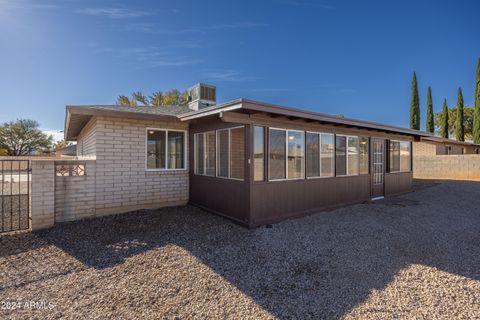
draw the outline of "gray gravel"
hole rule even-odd
[[[145,211],[60,225],[48,231],[0,236],[0,301],[19,301],[22,307],[15,310],[0,310],[0,318],[31,318],[104,319],[109,317],[125,319],[182,318],[242,318],[320,319],[324,318],[379,319],[415,318],[422,319],[472,319],[480,316],[480,182],[451,181],[447,182],[418,182],[416,192],[377,202],[358,205],[275,224],[272,228],[245,229],[226,220],[192,207],[180,207],[154,211]],[[49,310],[25,308],[24,301],[46,302],[52,304]]]

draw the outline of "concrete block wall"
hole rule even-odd
[[[413,160],[414,178],[427,179],[446,179],[469,180],[480,180],[480,155],[475,154],[459,155],[444,155],[422,156],[416,155],[414,154]]]
[[[36,160],[31,162],[31,168],[32,172],[31,177],[31,206],[30,204],[31,212],[31,226],[32,230],[39,230],[53,226],[55,221],[55,174],[54,161],[48,160]]]
[[[81,176],[55,176],[55,211],[56,215],[55,222],[61,222],[78,220],[84,218],[95,217],[95,198],[96,200],[95,187],[96,183],[95,178],[95,161],[88,160],[86,161],[56,161],[55,165],[64,164],[81,164],[85,165],[85,175]]]
[[[146,128],[167,129],[188,130],[188,124],[173,120],[167,120],[163,122],[104,117],[97,117],[95,126],[96,154],[96,214],[101,215],[129,211],[144,208],[155,208],[172,205],[180,205],[188,203],[189,189],[188,158],[186,155],[186,168],[181,170],[155,171],[146,171]],[[188,135],[184,143],[188,144]],[[186,153],[188,156],[188,145]]]

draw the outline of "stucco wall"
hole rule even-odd
[[[480,155],[474,154],[469,154],[465,155],[444,155],[422,156],[413,156],[414,178],[431,179],[447,179],[470,180],[475,180],[480,179]]]

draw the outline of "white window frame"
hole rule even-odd
[[[245,126],[241,125],[242,126],[237,126],[233,127],[218,129],[216,131],[216,140],[217,138],[216,145],[217,148],[216,153],[216,167],[217,165],[216,172],[216,177],[222,179],[226,179],[240,181],[244,181],[244,179],[236,178],[231,177],[231,162],[230,164],[231,156],[231,130],[236,129],[243,128],[244,132],[244,141],[245,139],[245,133],[246,131]],[[228,131],[228,177],[219,176],[218,174],[219,170],[218,143],[218,132],[220,131]],[[246,157],[245,150],[244,151],[244,166]],[[246,173],[244,168],[244,178]],[[245,141],[244,143],[244,150],[245,148]]]
[[[194,134],[194,174],[200,176],[204,176],[239,181],[243,181],[246,179],[235,178],[231,177],[231,166],[230,162],[231,154],[231,130],[236,129],[243,128],[244,132],[244,140],[246,130],[244,125],[232,127],[200,132]],[[215,155],[216,160],[214,165],[216,166],[214,175],[206,175],[206,162],[204,159],[204,174],[199,174],[197,166],[197,159],[199,155],[197,153],[197,135],[203,134],[204,144],[204,149],[206,145],[206,134],[210,132],[214,132],[216,141],[215,142],[215,148],[216,146]],[[218,139],[220,131],[228,131],[228,177],[219,176],[219,158],[218,154],[219,150],[219,139]],[[244,161],[245,163],[246,156],[245,149],[244,152]],[[246,173],[244,168],[244,178]],[[245,142],[244,144],[244,150],[245,148]]]
[[[335,143],[335,136],[337,136],[333,133],[326,132],[310,131],[306,131],[305,134],[305,142],[307,133],[310,133],[319,135],[319,176],[307,177],[306,172],[306,141],[305,144],[305,178],[309,180],[310,179],[320,179],[333,178],[336,176],[335,173],[336,154]],[[322,143],[322,135],[329,135],[333,136],[334,147],[332,161],[331,169],[332,175],[328,176],[323,176],[321,175],[322,169],[321,153]]]
[[[346,138],[345,153],[345,160],[346,164],[345,169],[345,175],[337,175],[336,168],[335,171],[335,177],[348,177],[359,176],[360,174],[360,169],[359,158],[358,156],[357,167],[358,167],[357,174],[348,174],[349,165],[348,162],[348,138],[357,138],[358,150],[359,148],[359,136],[340,134],[335,134],[335,164],[336,162],[336,138],[337,136]],[[359,152],[358,155],[359,157]]]
[[[216,177],[217,175],[217,161],[218,163],[217,154],[217,134],[216,130],[210,130],[206,131],[200,132],[194,134],[194,166],[194,173],[195,175],[211,177]],[[207,163],[206,159],[204,159],[203,164],[203,174],[199,174],[198,172],[197,161],[198,157],[197,148],[197,139],[196,137],[201,134],[203,134],[204,151],[205,153],[206,147],[206,141],[207,133],[211,133],[212,131],[215,135],[215,140],[216,138],[215,145],[215,156],[216,160],[215,165],[215,174],[211,175],[206,175],[207,169]]]
[[[399,169],[398,171],[389,171],[388,173],[396,174],[397,173],[405,173],[412,172],[412,165],[413,167],[412,158],[412,151],[413,147],[412,145],[412,141],[408,140],[399,140],[391,139],[388,141],[393,142],[397,142],[399,143],[400,153],[401,153],[401,143],[404,142],[408,142],[409,144],[409,152],[410,150],[409,157],[410,164],[409,166],[409,170],[405,171],[401,171],[401,154],[399,156]],[[391,163],[390,154],[390,144],[389,142],[388,149],[388,158],[389,156],[388,163],[388,169],[390,170],[390,161]]]
[[[188,147],[187,149],[188,140],[187,142],[188,134],[187,136],[188,131],[186,130],[168,129],[162,128],[146,127],[145,134],[145,153],[144,151],[145,159],[145,171],[152,172],[158,172],[167,171],[171,172],[178,171],[188,171],[187,154]],[[149,131],[165,131],[165,168],[148,168],[148,135]],[[180,168],[170,169],[168,167],[168,132],[182,132],[184,136],[184,149],[183,156],[184,168]]]
[[[306,135],[305,131],[301,130],[289,129],[273,127],[267,127],[269,131],[270,129],[280,131],[285,131],[285,178],[281,179],[271,179],[270,176],[270,132],[268,132],[268,148],[267,152],[268,160],[268,181],[274,182],[279,181],[287,181],[304,180],[306,176],[306,147],[305,143]],[[293,178],[289,179],[288,176],[288,131],[295,132],[299,132],[304,134],[304,138],[303,159],[303,177],[299,178]]]

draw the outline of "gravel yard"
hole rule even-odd
[[[59,225],[44,232],[0,235],[0,318],[87,319],[218,318],[247,319],[277,318],[318,319],[346,318],[351,319],[389,319],[408,318],[431,319],[480,319],[480,182],[464,181],[418,182],[415,192],[373,203],[360,204],[252,230],[248,230],[222,218],[188,206],[141,212]],[[38,305],[24,304],[33,301]]]

